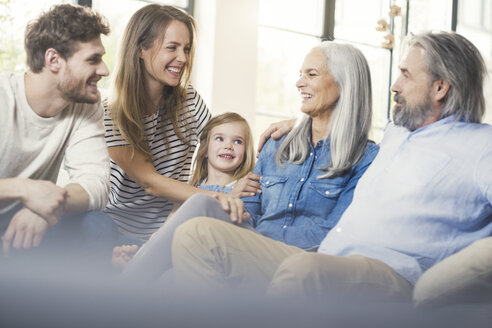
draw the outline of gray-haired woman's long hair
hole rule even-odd
[[[415,46],[424,49],[424,58],[426,65],[430,72],[432,82],[442,79],[449,83],[450,87],[442,103],[441,119],[451,115],[456,115],[458,119],[462,119],[468,122],[476,123],[480,123],[485,112],[485,102],[483,88],[483,82],[487,73],[486,66],[478,49],[468,40],[462,36],[453,32],[426,32],[419,34],[410,36],[408,47]]]
[[[326,41],[315,47],[323,52],[328,70],[333,77],[340,91],[340,95],[332,114],[329,126],[331,161],[323,169],[328,172],[318,178],[331,178],[342,175],[348,171],[361,158],[365,151],[372,119],[372,99],[370,70],[363,53],[352,45]],[[301,121],[287,136],[281,144],[276,154],[275,159],[278,166],[283,167],[282,162],[297,164],[302,164],[309,154],[308,136],[311,130],[311,118],[306,116]]]

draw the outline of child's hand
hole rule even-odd
[[[241,199],[237,198],[238,197],[233,197],[229,194],[218,193],[215,197],[222,205],[222,209],[230,214],[230,219],[232,223],[240,224],[244,222],[248,222],[250,218],[250,214],[244,209],[244,204]]]
[[[237,198],[245,197],[249,197],[262,192],[261,188],[261,184],[259,182],[261,176],[253,173],[249,173],[249,174],[241,179],[233,186],[233,190],[228,194],[234,197],[239,197]]]

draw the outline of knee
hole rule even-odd
[[[222,209],[222,207],[218,200],[213,197],[209,196],[205,194],[195,194],[186,200],[180,207],[174,216],[180,218],[180,221],[185,221],[195,217],[209,217],[225,219],[223,217],[225,212]],[[226,216],[228,217],[228,213]]]
[[[173,239],[173,245],[175,244],[179,244],[181,241],[189,239],[190,237],[194,237],[198,231],[198,225],[199,227],[202,223],[202,218],[193,218],[179,225],[176,229]]]
[[[203,237],[207,235],[214,230],[213,226],[218,221],[214,219],[206,217],[197,217],[189,220],[185,222],[177,227],[173,238],[172,247],[173,253],[178,250],[182,250],[184,248],[188,248],[193,247],[193,245],[199,244]]]
[[[304,280],[316,272],[319,265],[319,261],[315,253],[307,253],[304,252],[296,254],[290,256],[281,263],[274,276],[280,276],[292,279]]]
[[[218,202],[215,198],[206,194],[200,193],[196,193],[187,199],[183,205],[186,204],[192,204],[193,207],[200,208],[206,208],[207,204],[214,203]]]

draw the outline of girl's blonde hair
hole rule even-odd
[[[190,184],[196,187],[208,176],[208,164],[206,156],[208,152],[208,147],[210,139],[211,130],[215,127],[228,123],[238,122],[243,123],[246,128],[245,131],[246,135],[244,140],[245,144],[245,152],[242,162],[235,171],[233,176],[229,182],[243,178],[245,176],[254,169],[255,163],[255,155],[253,145],[253,140],[251,130],[246,120],[239,114],[231,112],[227,112],[220,115],[213,117],[205,126],[200,137],[200,144],[193,166],[193,173]]]
[[[139,58],[142,50],[152,48],[156,42],[160,46],[164,40],[162,31],[165,31],[171,22],[176,20],[184,23],[187,27],[189,32],[190,46],[189,60],[185,65],[179,85],[175,87],[167,86],[163,88],[162,106],[165,110],[165,115],[162,119],[162,125],[171,120],[174,132],[185,144],[189,145],[189,141],[185,137],[183,132],[190,128],[190,121],[186,116],[184,120],[179,120],[181,112],[185,110],[186,90],[191,74],[194,51],[194,37],[196,33],[195,22],[191,16],[175,7],[156,4],[151,4],[141,8],[132,16],[125,30],[120,48],[119,57],[109,107],[114,126],[134,149],[144,154],[147,159],[152,160],[152,156],[146,139],[142,118],[153,105],[148,96],[147,87],[144,77],[145,73],[144,62]]]

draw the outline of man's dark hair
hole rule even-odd
[[[67,59],[76,51],[76,42],[88,42],[98,37],[102,34],[107,35],[110,30],[109,25],[104,17],[89,8],[76,5],[64,4],[54,6],[49,10],[28,24],[25,33],[25,48],[27,56],[27,64],[31,71],[37,73],[41,71],[44,65],[46,49],[53,48],[64,58]]]

